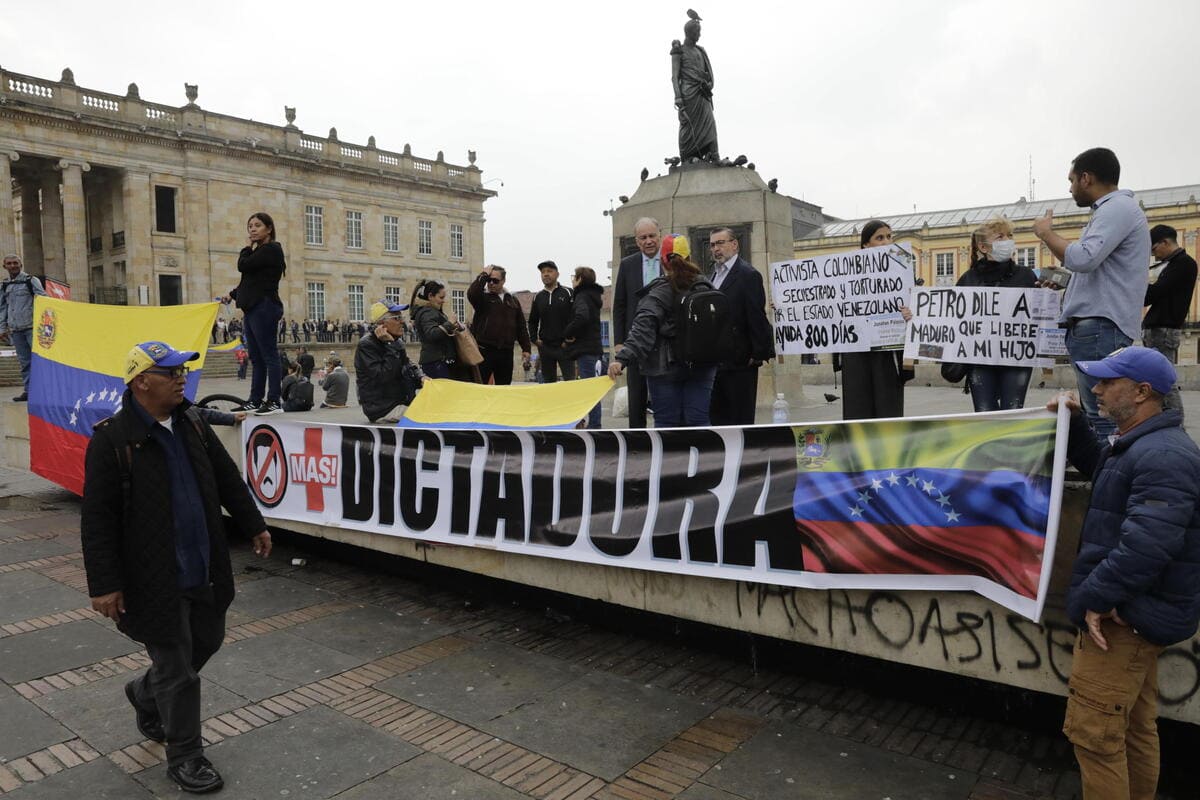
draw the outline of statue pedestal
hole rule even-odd
[[[756,171],[738,167],[718,167],[706,164],[689,164],[673,168],[669,174],[643,181],[629,201],[613,211],[613,284],[622,257],[637,251],[632,231],[638,219],[650,216],[658,220],[664,233],[686,234],[691,244],[693,260],[707,273],[711,273],[712,265],[707,245],[710,230],[720,227],[732,227],[739,240],[741,256],[752,264],[763,276],[768,306],[771,300],[769,264],[793,258],[792,211],[790,198],[770,191]],[[770,409],[777,392],[783,392],[793,408],[805,405],[799,356],[792,356],[782,361],[778,358],[759,371],[758,396],[758,421],[770,421]]]

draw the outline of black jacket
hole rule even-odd
[[[1028,267],[1017,265],[1014,261],[996,262],[984,259],[980,259],[961,275],[956,285],[964,287],[1001,287],[1032,288],[1036,286],[1037,277],[1033,270]]]
[[[467,298],[475,311],[470,328],[480,346],[510,350],[515,342],[519,342],[523,353],[531,352],[530,339],[523,310],[514,296],[507,292],[502,295],[487,291],[487,273],[477,277],[467,289]]]
[[[131,392],[126,389],[120,412],[96,425],[86,451],[84,487],[81,516],[81,534],[89,595],[93,597],[123,591],[126,610],[117,627],[136,642],[171,642],[177,639],[180,597],[167,462],[161,446],[152,436],[149,426],[134,412]],[[184,438],[201,495],[210,542],[209,574],[217,607],[223,612],[234,599],[233,577],[221,510],[224,506],[239,531],[250,538],[267,528],[235,463],[205,421],[198,422],[204,438],[184,412],[191,405],[185,400],[174,412],[173,431]],[[120,465],[127,452],[130,485],[127,506]]]
[[[1154,283],[1148,285],[1143,304],[1150,307],[1143,320],[1143,328],[1163,328],[1178,329],[1183,327],[1189,309],[1197,278],[1197,262],[1181,248],[1176,253],[1169,257],[1158,278]]]
[[[372,332],[360,338],[355,355],[355,364],[357,397],[365,415],[371,421],[381,418],[398,405],[411,403],[419,386],[415,385],[410,370],[406,371],[405,367],[410,364],[403,341],[383,342]]]
[[[230,295],[235,301],[238,308],[244,311],[253,307],[264,298],[272,300],[282,305],[279,293],[279,283],[286,269],[283,249],[278,242],[272,241],[253,249],[248,246],[243,248],[239,256],[237,268],[241,276],[238,287],[231,291]]]
[[[416,299],[410,314],[418,339],[422,345],[417,362],[424,364],[441,361],[453,361],[457,359],[457,348],[453,335],[453,325],[441,309],[422,299]]]
[[[573,297],[572,318],[564,330],[564,338],[575,340],[568,345],[573,357],[592,355],[599,357],[605,352],[601,340],[601,315],[604,288],[594,283],[578,286]]]
[[[729,300],[732,341],[730,361],[722,365],[722,369],[750,368],[750,360],[764,362],[775,357],[774,340],[772,328],[766,316],[766,300],[762,275],[747,262],[739,256],[726,276],[719,289]]]
[[[642,374],[649,377],[670,375],[676,376],[689,370],[686,365],[675,362],[672,347],[676,332],[675,313],[682,298],[681,294],[676,292],[666,277],[659,277],[638,291],[639,302],[624,345],[616,357],[624,366],[636,360]],[[713,288],[706,278],[698,278],[692,287],[692,291],[709,290]]]
[[[622,259],[619,265],[613,295],[613,335],[615,344],[625,344],[639,301],[639,291],[644,288],[643,279],[643,254],[639,251]]]
[[[543,344],[551,346],[560,346],[565,338],[564,331],[573,316],[572,290],[560,285],[552,291],[543,288],[533,299],[528,320],[529,338],[533,341],[541,340]]]

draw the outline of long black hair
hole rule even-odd
[[[864,226],[860,236],[860,247],[865,248],[872,237],[882,228],[892,228],[889,224],[881,220],[876,219],[867,222]]]
[[[428,301],[431,297],[437,294],[445,288],[445,285],[433,279],[423,279],[419,281],[414,289],[410,298],[410,307],[415,307],[416,300],[419,299]]]
[[[270,230],[270,242],[277,242],[278,238],[275,224],[273,218],[266,212],[259,211],[250,215],[247,220],[247,225],[251,219],[257,219],[265,225]],[[285,263],[281,274],[286,274],[286,263]]]

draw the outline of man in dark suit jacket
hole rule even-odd
[[[637,293],[651,280],[662,274],[659,250],[662,231],[657,220],[647,217],[638,220],[633,229],[639,252],[621,259],[616,277],[613,302],[614,339],[618,353],[622,347],[628,334],[638,303]],[[645,381],[635,362],[631,362],[625,370],[628,396],[629,428],[645,428],[647,391]]]
[[[711,283],[728,297],[733,337],[729,361],[719,365],[711,396],[710,417],[712,425],[752,425],[755,421],[758,368],[775,356],[773,333],[765,311],[766,300],[762,275],[740,256],[738,240],[730,228],[718,228],[710,233],[709,243],[714,265]]]

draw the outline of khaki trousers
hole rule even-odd
[[[1068,702],[1063,732],[1072,743],[1080,767],[1084,800],[1154,800],[1158,780],[1160,759],[1157,726],[1157,658],[1164,648],[1145,641],[1129,627],[1105,619],[1101,628],[1110,649],[1102,651],[1084,631],[1079,634],[1074,651],[1074,660],[1068,686]]]

